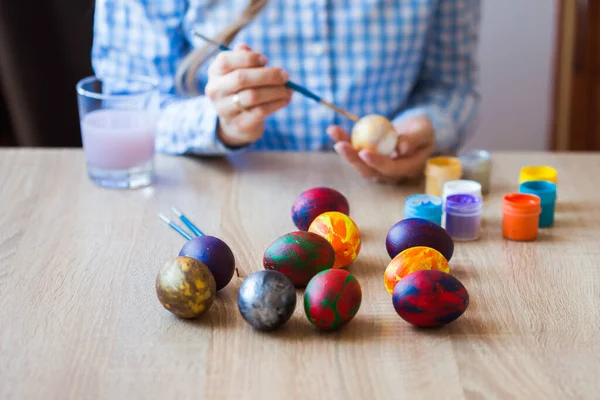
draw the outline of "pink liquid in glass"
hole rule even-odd
[[[102,109],[86,114],[81,123],[83,145],[87,162],[92,167],[106,169],[129,169],[140,165],[152,159],[155,151],[155,129],[156,117],[151,112],[140,110]]]

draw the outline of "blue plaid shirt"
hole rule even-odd
[[[245,43],[268,57],[269,65],[282,67],[290,73],[290,79],[356,115],[381,114],[394,121],[413,115],[426,115],[432,120],[436,136],[436,150],[440,152],[456,152],[465,139],[466,132],[471,129],[478,110],[476,51],[481,0],[271,0],[255,20],[242,30],[232,44]],[[159,78],[163,101],[157,129],[156,150],[172,154],[222,154],[232,151],[218,140],[216,133],[218,117],[210,100],[203,95],[191,98],[177,96],[174,89],[174,76],[178,64],[191,48],[206,44],[191,34],[193,28],[212,38],[235,19],[246,3],[238,0],[96,0],[92,62],[96,75],[123,77],[142,74]],[[314,151],[331,149],[332,143],[326,134],[326,127],[336,123],[350,132],[354,122],[295,92],[291,104],[272,115],[266,120],[264,137],[244,149]],[[206,84],[207,64],[198,74],[199,88]]]

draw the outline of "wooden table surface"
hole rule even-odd
[[[333,154],[247,154],[228,159],[198,159],[160,156],[156,162],[159,178],[153,187],[131,191],[104,190],[93,185],[85,175],[83,155],[79,150],[0,150],[0,399],[177,399],[266,398],[355,399],[478,398],[533,399],[600,398],[600,154],[494,154],[493,191],[486,199],[483,237],[478,242],[458,243],[450,267],[470,292],[471,305],[460,319],[442,329],[420,330],[410,326],[396,315],[381,276],[389,259],[383,243],[388,229],[401,218],[405,196],[422,190],[422,186],[388,186],[362,181]],[[171,204],[180,208],[207,233],[223,238],[233,249],[243,276],[262,269],[262,253],[274,239],[295,229],[290,218],[291,203],[302,190],[321,185],[332,186],[348,196],[352,216],[362,231],[363,247],[357,261],[349,268],[363,287],[363,302],[357,317],[340,332],[326,334],[315,332],[300,306],[284,328],[272,333],[257,332],[244,322],[237,310],[236,297],[241,281],[236,279],[219,294],[211,310],[197,321],[181,321],[160,306],[153,284],[159,267],[177,254],[184,240],[155,217],[158,211],[169,213]],[[559,172],[559,196],[555,227],[541,231],[538,241],[524,244],[501,239],[501,196],[516,189],[519,167],[530,163],[555,165]]]

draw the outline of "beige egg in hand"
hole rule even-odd
[[[385,155],[391,155],[396,149],[398,138],[395,128],[387,118],[377,115],[367,115],[359,120],[354,126],[352,130],[351,139],[352,147],[357,151],[365,149],[378,152]]]

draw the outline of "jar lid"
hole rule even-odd
[[[428,207],[435,208],[442,204],[442,200],[437,196],[430,195],[426,194],[416,194],[407,197],[405,203],[408,205]]]
[[[451,213],[466,214],[471,213],[475,213],[481,211],[482,207],[482,200],[481,196],[470,194],[454,194],[447,197],[445,201],[445,208],[446,212]]]
[[[404,214],[416,214],[425,219],[439,218],[442,214],[442,201],[439,197],[426,194],[414,194],[407,197],[404,203]]]
[[[452,180],[444,183],[443,192],[442,198],[445,199],[449,196],[455,194],[469,194],[481,197],[482,195],[482,185],[478,182],[471,180]]]
[[[549,166],[545,166],[526,166],[522,168],[520,172],[519,183],[522,183],[526,181],[538,180],[549,181],[557,184],[557,170]]]
[[[428,194],[414,194],[407,197],[405,203],[405,207],[418,207],[421,209],[430,209],[434,210],[440,208],[442,205],[442,201],[439,197]]]
[[[460,159],[456,157],[442,156],[432,157],[427,160],[426,170],[426,174],[445,175],[461,177],[462,173],[462,168]]]
[[[491,155],[488,151],[484,150],[475,150],[468,153],[460,154],[459,158],[465,167],[474,168],[481,165],[486,165],[490,163],[491,159]]]
[[[521,193],[533,194],[539,196],[542,203],[551,203],[556,201],[557,194],[556,193],[556,184],[549,181],[538,180],[536,181],[526,181],[520,184],[519,191]]]
[[[503,206],[506,210],[514,213],[525,214],[532,214],[541,212],[541,200],[539,196],[533,194],[519,193],[509,193],[504,196],[503,202]]]

